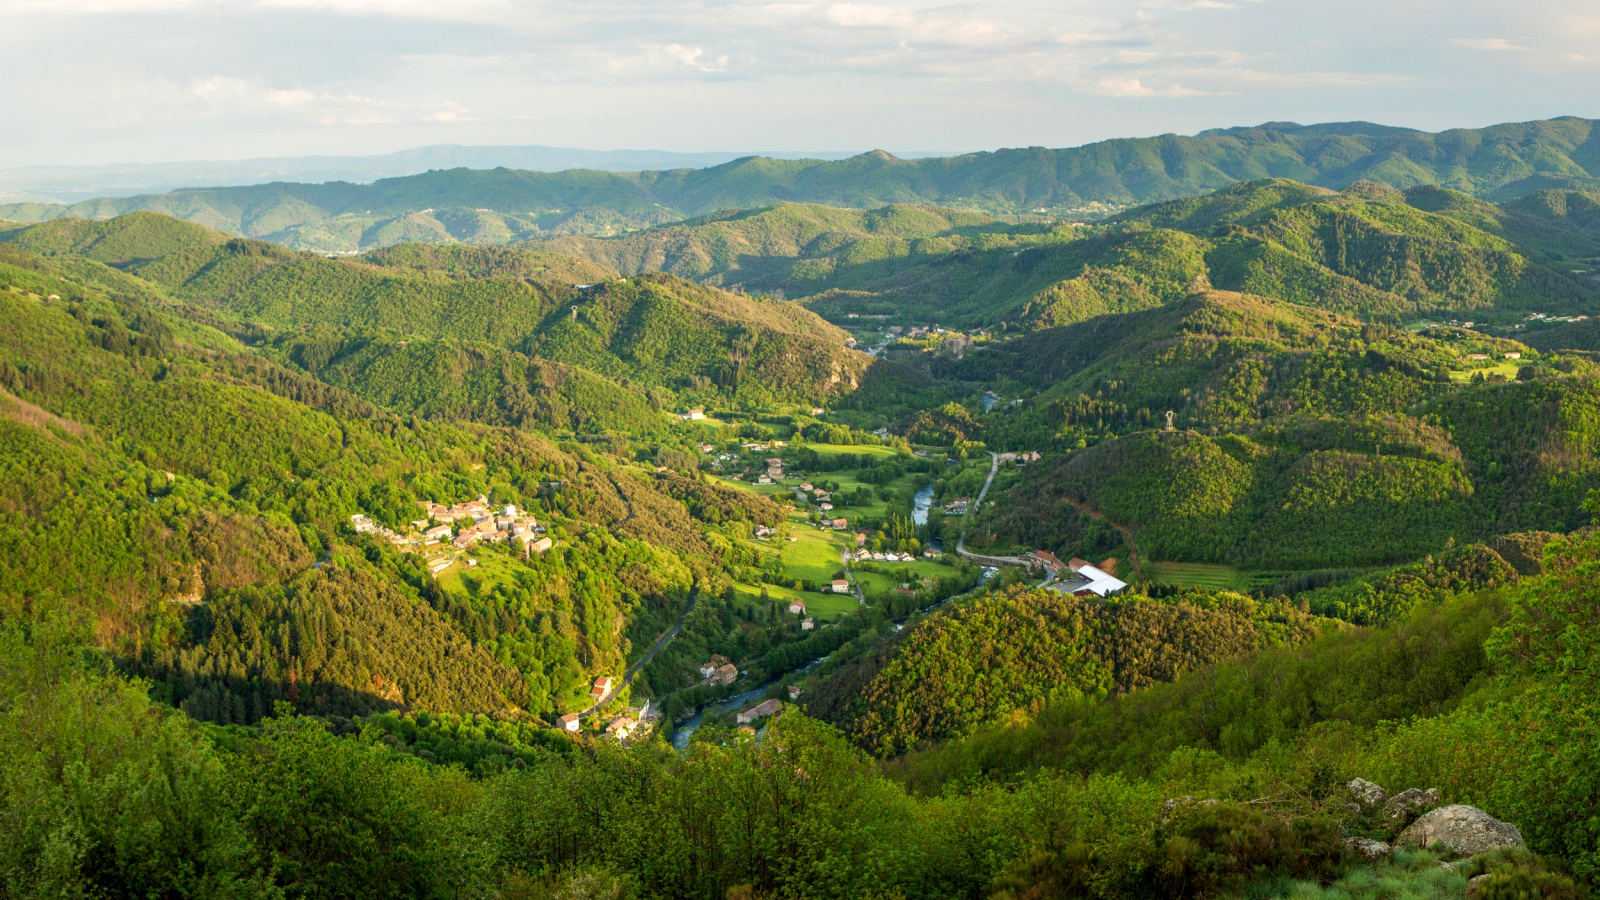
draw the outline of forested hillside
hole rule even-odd
[[[358,260],[330,260],[261,242],[239,240],[168,217],[139,212],[103,222],[60,220],[6,233],[5,241],[80,267],[89,259],[155,284],[196,311],[186,310],[248,342],[283,346],[281,360],[314,372],[330,366],[341,371],[335,383],[397,411],[468,417],[470,410],[494,410],[484,421],[535,421],[562,427],[645,426],[639,398],[606,379],[624,379],[657,390],[650,402],[658,408],[684,389],[708,400],[719,393],[765,400],[815,400],[853,385],[865,363],[845,347],[846,335],[795,304],[756,301],[664,276],[620,283],[603,268],[544,252],[477,248],[396,247]],[[576,372],[547,363],[562,363],[588,370]],[[419,339],[431,342],[412,351],[408,343]]]
[[[1317,632],[1316,621],[1283,604],[1258,604],[1243,596],[1192,594],[1156,600],[1132,596],[1111,604],[1046,591],[1014,592],[961,606],[934,618],[828,678],[806,701],[807,712],[833,724],[873,755],[896,756],[928,741],[960,736],[979,726],[1029,714],[1048,704],[1104,698],[1155,683],[1177,680],[1184,672],[1255,650],[1304,642]]]
[[[1181,135],[1112,140],[1064,150],[1035,147],[904,161],[879,151],[837,161],[747,158],[703,169],[631,173],[572,170],[561,172],[451,169],[361,184],[274,184],[175,191],[169,194],[93,200],[67,206],[24,204],[0,206],[0,218],[32,223],[62,217],[104,218],[142,209],[165,213],[233,234],[324,252],[353,252],[404,242],[494,244],[566,234],[612,234],[737,207],[747,209],[792,201],[868,209],[896,203],[951,205],[995,214],[1082,214],[1208,193],[1242,181],[1281,177],[1336,189],[1364,179],[1404,189],[1434,184],[1497,201],[1551,189],[1594,190],[1600,186],[1591,119],[1564,118],[1431,133],[1359,122],[1310,125],[1275,123]]]

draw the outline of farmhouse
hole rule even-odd
[[[558,721],[560,728],[565,731],[572,732],[577,732],[580,728],[580,723],[579,716],[575,714],[568,714],[560,717]]]
[[[835,593],[850,593],[850,583],[845,579],[834,579],[831,583],[831,590]]]
[[[730,663],[721,666],[717,669],[713,680],[720,685],[728,685],[733,683],[737,679],[739,674],[737,668]]]
[[[775,698],[766,701],[756,706],[736,713],[736,724],[745,725],[775,714],[782,709],[782,701]]]
[[[801,600],[793,600],[788,605],[787,610],[790,614],[803,615],[806,611],[805,603]]]
[[[1105,597],[1127,587],[1125,583],[1092,565],[1085,564],[1070,568],[1075,577],[1058,581],[1049,585],[1050,590],[1081,596]]]

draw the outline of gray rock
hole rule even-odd
[[[1388,792],[1379,785],[1358,777],[1350,781],[1347,786],[1353,799],[1364,806],[1374,806],[1384,804],[1388,799]]]
[[[1478,890],[1487,879],[1491,877],[1489,873],[1485,873],[1474,877],[1469,880],[1467,885],[1466,894],[1469,897],[1475,896]]]
[[[1347,837],[1344,842],[1355,854],[1366,860],[1373,861],[1392,856],[1393,850],[1390,844],[1362,837]]]
[[[1397,822],[1413,812],[1423,811],[1439,805],[1441,798],[1436,789],[1421,790],[1413,788],[1394,796],[1384,803],[1383,809],[1385,818],[1392,822]]]
[[[1463,805],[1453,805],[1436,808],[1426,813],[1399,834],[1398,843],[1427,848],[1439,843],[1454,853],[1469,856],[1488,852],[1503,847],[1525,848],[1526,844],[1516,826],[1498,820],[1477,808]]]
[[[1218,800],[1211,798],[1197,800],[1191,796],[1186,796],[1170,799],[1164,802],[1161,808],[1161,813],[1166,816],[1181,808],[1197,805],[1209,807],[1217,805]]]

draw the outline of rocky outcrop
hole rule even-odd
[[[1344,840],[1346,845],[1356,855],[1365,860],[1374,861],[1392,856],[1393,850],[1390,844],[1363,837],[1349,837]]]
[[[1386,790],[1378,785],[1358,777],[1350,781],[1347,786],[1353,800],[1363,806],[1376,806],[1384,804],[1389,798]]]
[[[1484,853],[1503,847],[1525,848],[1526,844],[1516,826],[1498,820],[1477,808],[1463,805],[1452,805],[1436,808],[1424,814],[1402,832],[1398,839],[1398,843],[1427,848],[1439,843],[1454,853],[1468,856]]]
[[[1425,811],[1439,805],[1442,801],[1437,789],[1423,790],[1412,788],[1390,798],[1384,803],[1383,810],[1386,820],[1392,823],[1398,823],[1406,819],[1413,813]]]

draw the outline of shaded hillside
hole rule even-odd
[[[26,203],[0,207],[0,218],[29,222],[61,217],[108,217],[139,209],[163,212],[227,232],[327,252],[351,252],[405,241],[497,243],[561,234],[605,234],[669,222],[722,209],[797,202],[868,208],[894,203],[954,204],[995,213],[1067,213],[1098,205],[1128,206],[1206,193],[1239,182],[1276,176],[1336,188],[1364,179],[1406,188],[1434,183],[1491,199],[1506,199],[1548,188],[1592,190],[1600,185],[1600,164],[1590,119],[1565,118],[1436,133],[1361,123],[1310,125],[1276,123],[1179,135],[1112,140],[1070,149],[1029,148],[904,161],[878,151],[838,161],[747,158],[704,169],[624,174],[582,170],[548,173],[509,170],[443,170],[371,183],[276,184],[178,191],[169,194],[87,201],[65,207]]]
[[[578,432],[615,431],[644,435],[662,431],[666,422],[652,398],[591,372],[492,345],[435,340],[409,340],[345,334],[329,329],[316,329],[264,345],[272,354],[300,366],[319,379],[387,409],[433,418]]]

